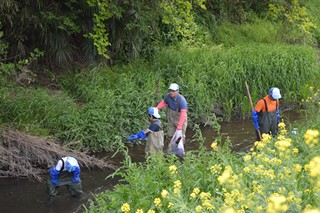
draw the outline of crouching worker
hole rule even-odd
[[[164,143],[164,133],[162,129],[162,124],[160,120],[159,121],[160,116],[157,108],[153,107],[149,107],[151,108],[148,108],[148,116],[149,120],[151,123],[149,127],[145,130],[142,130],[136,134],[131,135],[127,140],[132,141],[138,139],[146,139],[147,143],[145,149],[145,153],[154,153],[161,152],[163,151]]]
[[[49,196],[49,200],[52,201],[54,197],[58,194],[58,190],[59,186],[61,186],[65,185],[72,196],[79,197],[83,193],[82,188],[80,177],[80,169],[79,165],[77,161],[74,157],[64,157],[57,162],[56,166],[55,166],[50,169],[48,182]]]

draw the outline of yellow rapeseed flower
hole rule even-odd
[[[229,207],[225,209],[221,212],[224,213],[236,213],[236,211],[231,207]]]
[[[200,205],[198,205],[198,207],[197,205],[195,209],[196,213],[200,213],[201,212],[203,207]]]
[[[320,208],[315,209],[307,208],[303,210],[303,213],[320,213]]]
[[[197,195],[193,192],[190,194],[190,199],[195,199]]]
[[[251,160],[251,155],[248,154],[243,157],[245,158],[243,158],[245,162],[247,162]]]
[[[181,182],[180,180],[176,180],[175,182],[174,180],[174,187],[177,188],[181,188],[182,183]]]
[[[320,157],[318,156],[315,157],[309,162],[310,174],[311,177],[315,177],[320,176]]]
[[[146,213],[156,213],[155,210],[150,210],[152,209],[148,210],[148,212]]]
[[[175,165],[171,165],[169,168],[170,175],[171,174],[176,174],[177,172],[177,167]]]
[[[161,196],[164,198],[168,198],[168,191],[164,189],[163,189],[161,193]]]
[[[210,167],[210,169],[211,173],[215,175],[216,174],[220,174],[221,170],[222,170],[222,166],[218,164],[214,164],[216,165]]]
[[[211,193],[209,192],[201,192],[200,195],[201,200],[207,200],[211,198]]]
[[[136,213],[143,213],[143,209],[138,209],[137,208]]]
[[[175,205],[171,202],[168,203],[168,208],[170,208]]]
[[[308,129],[304,135],[305,142],[311,149],[316,143],[317,145],[318,141],[319,131],[317,130]]]
[[[298,148],[294,148],[293,151],[293,153],[298,153],[299,151],[299,149]]]
[[[250,173],[250,168],[248,167],[246,167],[242,170],[246,173]]]
[[[302,170],[302,166],[299,164],[295,164],[294,167],[295,172],[300,173]]]
[[[159,198],[155,198],[154,201],[155,206],[159,207],[162,206],[161,199]]]
[[[212,142],[211,147],[213,150],[217,150],[218,148],[218,143],[216,142]]]
[[[199,188],[197,188],[197,187],[193,189],[193,193],[198,194],[201,192]]]
[[[273,213],[283,211],[283,212],[288,210],[288,208],[289,208],[287,204],[285,204],[286,200],[286,197],[282,195],[280,195],[276,193],[275,193],[271,195],[269,199],[268,204],[266,211],[268,213]]]
[[[130,205],[128,203],[124,203],[121,207],[121,211],[125,213],[128,213],[130,210]]]
[[[286,125],[284,122],[281,122],[278,124],[278,128],[281,129],[285,129]]]

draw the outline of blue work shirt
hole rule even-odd
[[[170,98],[172,97],[167,93],[164,98],[165,103],[169,105],[168,106],[171,110],[176,111],[181,111],[181,109],[188,109],[188,106],[185,97],[179,94],[174,98]]]

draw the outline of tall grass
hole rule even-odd
[[[254,102],[261,98],[268,92],[269,88],[275,86],[279,87],[283,96],[282,103],[298,102],[307,97],[306,85],[315,85],[319,76],[319,68],[317,60],[317,52],[307,47],[279,45],[265,45],[252,44],[230,48],[216,47],[207,47],[191,49],[183,49],[171,48],[163,51],[155,56],[155,62],[148,64],[140,61],[124,66],[118,66],[110,68],[97,67],[79,74],[62,76],[59,80],[60,92],[41,89],[26,89],[18,88],[5,96],[1,96],[0,107],[2,111],[2,122],[11,124],[18,128],[41,134],[56,136],[63,144],[68,144],[72,141],[73,146],[82,149],[89,148],[93,151],[114,150],[120,145],[115,141],[120,136],[123,140],[129,135],[147,127],[146,111],[148,107],[156,105],[164,96],[170,83],[175,82],[181,86],[180,93],[186,97],[189,107],[190,124],[199,121],[206,122],[212,113],[221,114],[225,120],[231,120],[232,117],[237,116],[244,119],[250,114],[250,107],[244,81],[249,83],[252,98]],[[165,111],[161,110],[162,119],[165,125]],[[156,100],[156,91],[158,91],[158,100]],[[161,84],[158,89],[158,80]]]

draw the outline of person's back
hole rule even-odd
[[[80,176],[80,167],[77,160],[75,158],[71,157],[63,157],[62,159],[58,160],[57,164],[50,169],[48,181],[49,197],[50,201],[52,201],[54,197],[58,194],[58,190],[59,186],[63,186],[65,185],[72,196],[81,196],[82,192],[82,188]]]

